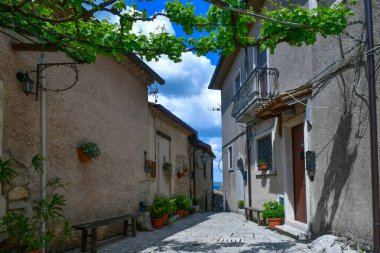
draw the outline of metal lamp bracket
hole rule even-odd
[[[77,63],[45,63],[43,64],[37,64],[37,84],[36,91],[37,89],[36,96],[36,100],[38,100],[38,92],[39,90],[48,91],[60,92],[65,91],[73,87],[78,81],[79,75],[79,71],[77,68]],[[40,79],[45,77],[41,76],[41,74],[42,71],[47,69],[53,66],[57,66],[55,67],[64,66],[71,68],[74,71],[75,75],[75,79],[73,83],[62,89],[48,89],[45,87],[40,87]]]

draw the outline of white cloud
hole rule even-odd
[[[168,109],[178,117],[196,130],[217,128],[221,127],[221,117],[219,112],[209,110],[209,108],[217,106],[220,102],[220,96],[218,91],[207,90],[204,86],[201,94],[185,97],[174,97],[172,96],[168,97],[163,94],[159,94],[158,103],[161,104]],[[149,97],[149,101],[154,101],[154,97]]]
[[[167,17],[162,16],[158,16],[154,21],[148,21],[150,22],[142,21],[138,21],[134,24],[132,28],[132,32],[136,34],[141,33],[149,37],[149,33],[158,34],[156,33],[161,33],[163,28],[167,33],[174,34],[175,34],[175,32],[172,25],[170,21]]]

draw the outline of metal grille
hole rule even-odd
[[[269,165],[271,169],[272,167],[272,144],[271,135],[257,141],[258,153],[258,161],[263,160],[265,160]]]

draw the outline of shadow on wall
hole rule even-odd
[[[333,144],[328,165],[323,178],[323,185],[320,199],[319,199],[315,213],[316,215],[312,222],[315,235],[323,234],[332,232],[332,227],[333,223],[336,219],[340,203],[342,206],[346,196],[350,181],[350,179],[354,164],[358,155],[358,148],[361,140],[364,136],[368,126],[367,119],[368,112],[364,102],[348,91],[348,87],[342,75],[339,75],[341,82],[338,83],[344,102],[343,106],[344,110],[340,118],[336,132],[333,137],[320,153],[329,146],[332,141]],[[351,136],[353,129],[353,114],[359,115],[359,122],[355,134]],[[345,185],[347,189],[343,192]]]

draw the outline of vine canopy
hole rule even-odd
[[[244,1],[234,0],[204,0],[211,4],[206,14],[198,15],[195,11],[196,5],[189,3],[185,4],[177,0],[167,0],[164,11],[150,15],[147,10],[138,7],[138,2],[123,0],[0,0],[0,25],[3,31],[10,30],[36,41],[43,46],[54,47],[64,52],[70,57],[78,61],[93,62],[98,54],[110,55],[121,61],[126,54],[134,53],[148,60],[158,60],[160,56],[165,55],[175,62],[180,62],[182,52],[192,51],[199,55],[204,55],[209,52],[213,52],[226,55],[232,52],[237,48],[251,46],[259,46],[262,50],[268,48],[273,52],[277,44],[284,42],[297,46],[314,44],[318,34],[325,36],[340,34],[347,25],[347,17],[353,13],[345,1],[331,7],[322,6],[309,10],[297,5],[289,5],[285,6],[273,5],[270,9],[263,9],[260,14],[256,13]],[[163,26],[157,31],[148,35],[141,32],[133,32],[133,25],[137,22],[148,22],[153,21],[159,17],[165,17],[176,24],[181,26],[187,36],[177,36],[169,32]],[[255,23],[259,17],[263,22],[260,38],[255,38],[249,35],[250,26]],[[148,2],[161,0],[144,0]]]

